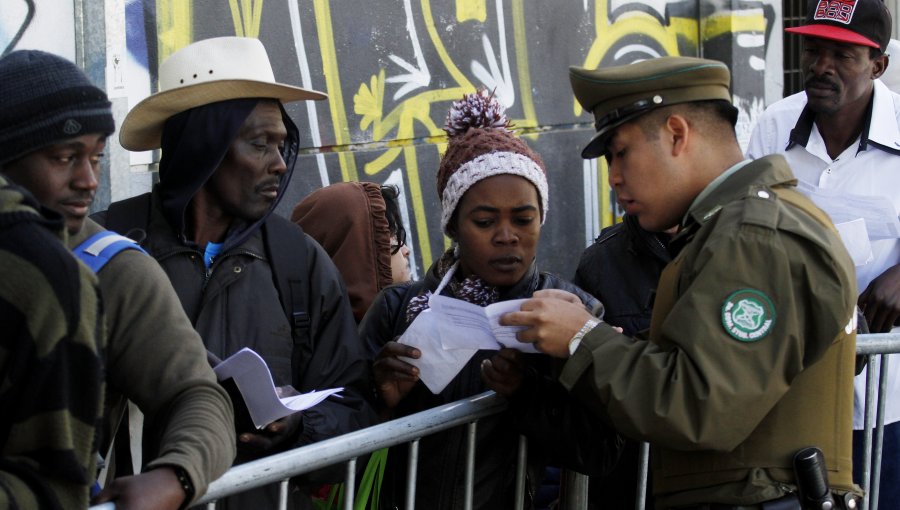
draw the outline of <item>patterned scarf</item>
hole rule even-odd
[[[500,291],[495,287],[487,284],[480,278],[474,275],[469,276],[461,280],[454,274],[449,284],[452,295],[456,298],[483,307],[499,301]],[[433,292],[429,290],[412,298],[407,306],[406,315],[407,323],[411,323],[421,312],[429,308],[429,299]],[[438,262],[436,269],[438,277],[442,279],[458,260],[453,248],[446,251]]]

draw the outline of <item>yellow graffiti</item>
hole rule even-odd
[[[457,21],[462,22],[473,20],[481,22],[485,21],[487,17],[486,0],[456,0],[456,17]]]
[[[157,0],[156,4],[159,60],[161,62],[176,51],[191,43],[193,39],[193,22],[192,3],[181,0]]]
[[[761,9],[750,9],[715,13],[700,20],[674,16],[670,18],[667,25],[663,25],[656,17],[641,11],[628,12],[620,16],[612,23],[609,18],[609,0],[598,0],[595,5],[594,17],[595,37],[581,67],[594,69],[602,62],[623,38],[638,35],[653,42],[660,48],[663,55],[680,55],[679,40],[685,41],[695,48],[694,54],[698,54],[702,42],[725,34],[754,33],[765,33],[766,21]],[[597,162],[600,176],[598,185],[600,189],[601,225],[605,227],[616,222],[613,205],[610,201],[610,189],[608,183],[608,167],[605,160],[601,158]],[[577,117],[583,113],[579,103],[573,99],[573,112]]]
[[[523,0],[514,0],[512,4],[512,11],[514,35],[514,43],[519,82],[519,89],[518,96],[521,100],[524,115],[524,119],[515,122],[518,127],[534,127],[538,124],[531,91],[530,69],[526,36],[527,31],[525,21]],[[533,135],[534,140],[538,135]]]
[[[329,0],[314,0],[314,7],[318,34],[323,65],[323,71],[329,96],[329,103],[336,144],[340,146],[349,143],[349,131],[341,86],[337,55],[333,37],[334,33]],[[358,181],[358,176],[355,161],[351,152],[341,150],[338,155],[343,181]]]
[[[444,69],[451,76],[453,84],[421,92],[402,101],[385,114],[385,69],[381,70],[366,83],[360,84],[354,97],[354,113],[361,117],[359,126],[363,130],[372,129],[372,141],[385,141],[389,148],[382,154],[365,165],[364,174],[372,176],[387,170],[402,155],[415,222],[419,251],[426,266],[432,262],[431,244],[417,155],[417,147],[408,143],[415,137],[415,126],[421,126],[427,134],[427,141],[436,146],[440,155],[445,149],[443,130],[433,120],[432,105],[442,104],[442,112],[450,103],[476,88],[450,56],[438,32],[429,0],[421,0],[422,18],[431,45]],[[524,115],[524,119],[512,119],[517,128],[537,127],[537,119],[532,97],[523,0],[513,0],[512,5],[513,35],[518,87],[517,95],[520,99]],[[487,17],[486,0],[456,0],[457,20],[485,21]],[[444,238],[444,245],[448,246],[449,240]]]
[[[249,37],[258,38],[262,12],[263,0],[229,0],[229,4],[235,31],[235,35],[242,37]]]

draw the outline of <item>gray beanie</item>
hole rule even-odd
[[[19,50],[0,58],[0,165],[18,158],[53,143],[89,134],[112,134],[115,129],[110,103],[104,91],[93,85],[85,74],[73,63],[61,57],[46,52],[34,50]]]

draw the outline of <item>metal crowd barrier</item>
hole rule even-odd
[[[405,496],[405,509],[414,510],[419,438],[465,424],[468,434],[465,484],[467,499],[464,510],[472,509],[475,439],[478,419],[502,412],[508,406],[502,397],[489,391],[472,397],[337,437],[233,467],[220,478],[211,483],[207,492],[196,505],[206,504],[208,510],[214,510],[216,500],[257,487],[278,483],[280,488],[280,510],[287,507],[288,478],[346,461],[345,487],[355,487],[356,458],[380,449],[410,442],[408,462],[410,475]],[[862,486],[867,494],[861,510],[877,510],[884,422],[884,399],[878,399],[877,411],[875,404],[875,370],[868,370],[865,409],[865,463]],[[867,356],[869,367],[881,366],[877,394],[884,394],[887,382],[887,354],[900,352],[900,333],[858,335],[857,354]],[[586,510],[588,478],[577,473],[567,473],[564,479],[566,497],[560,510]],[[516,478],[516,510],[524,507],[525,464],[527,457],[527,442],[520,436]],[[643,443],[639,463],[639,479],[636,510],[644,510],[647,501],[646,490],[648,475],[649,445]],[[354,491],[346,490],[343,510],[352,510],[354,505]],[[90,510],[116,510],[112,503],[90,507]]]

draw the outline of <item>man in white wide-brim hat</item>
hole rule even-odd
[[[299,143],[299,130],[282,106],[287,101],[326,99],[325,93],[277,83],[263,43],[253,38],[223,37],[195,42],[170,56],[159,68],[159,92],[143,100],[128,113],[120,132],[120,143],[129,150],[162,149],[158,183],[150,193],[110,205],[108,212],[98,215],[108,228],[123,233],[140,229],[146,234],[141,246],[159,260],[213,359],[224,359],[247,346],[257,352],[268,364],[276,386],[291,386],[299,392],[343,387],[342,398],[327,400],[310,409],[273,422],[261,430],[242,425],[241,406],[237,406],[238,462],[293,448],[368,426],[377,419],[363,395],[370,395],[368,368],[342,281],[328,254],[298,227],[273,212],[290,179]],[[244,493],[242,507],[265,508],[276,502],[272,490]],[[337,471],[329,479],[316,481],[340,481]],[[291,508],[305,507],[299,499]]]

